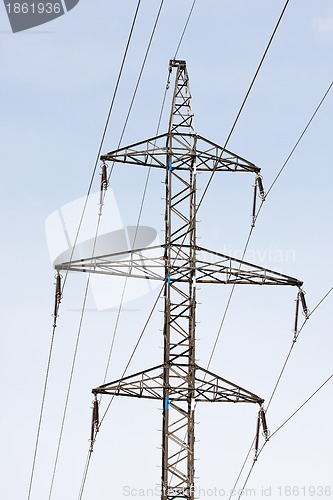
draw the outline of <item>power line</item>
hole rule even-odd
[[[271,434],[269,440],[265,441],[262,447],[259,451],[256,458],[252,463],[249,471],[240,491],[244,491],[244,490],[253,471],[257,459],[262,452],[264,448],[271,439],[274,436],[307,404],[314,396],[318,394],[323,387],[333,378],[333,373],[304,401],[304,402]],[[237,500],[241,499],[242,494],[240,494]],[[242,467],[244,468],[245,463]],[[247,456],[248,459],[249,452]],[[236,482],[235,486],[238,484]],[[228,498],[230,499],[232,495]]]
[[[270,440],[273,435],[274,435],[302,409],[328,382],[333,376],[333,373],[324,383],[320,385],[318,389],[303,403],[298,408],[297,410],[293,412],[291,416],[286,419],[270,436]],[[295,342],[293,342],[292,346],[287,356],[272,392],[267,409],[270,405],[275,394],[276,390],[291,354]],[[263,445],[261,449],[257,454],[252,464],[241,490],[242,491],[245,487],[248,481],[253,470],[255,464],[264,447],[269,442],[266,440]],[[250,448],[243,463],[234,485],[233,490],[234,491],[237,485],[245,466],[250,454],[254,441],[252,441]],[[322,297],[308,317],[309,319],[312,314],[316,311],[333,290],[333,285],[323,297]],[[305,319],[300,329],[299,329],[297,337],[300,334],[308,320],[307,319]],[[230,500],[231,496],[230,495],[229,500]],[[239,496],[238,500],[241,498]]]
[[[247,238],[242,255],[241,260],[243,260],[249,245],[256,222],[261,211],[264,203],[279,177],[287,165],[300,143],[309,127],[328,95],[333,85],[333,81],[331,83],[321,99],[315,110],[312,114],[301,133],[294,146],[281,167],[270,186],[265,196],[264,200],[262,200],[255,217],[249,232]],[[233,285],[228,298],[227,302],[220,325],[218,331],[212,350],[208,363],[208,367],[210,366],[212,359],[218,343],[225,320],[235,288],[235,285]],[[239,268],[240,270],[241,264]]]
[[[202,199],[201,198],[201,200],[202,200]],[[199,207],[198,206],[198,208],[199,208]]]
[[[290,0],[287,0],[282,10],[278,20],[272,33],[263,55],[258,66],[238,112],[224,145],[223,149],[226,149],[228,143],[239,119],[243,109],[251,91],[271,45],[284,14]],[[235,288],[235,283],[230,292],[227,303],[213,347],[208,363],[207,368],[208,369],[211,363],[225,319]],[[197,215],[199,209],[211,183],[216,170],[216,166],[213,170],[205,187],[203,193],[195,210],[195,215]],[[250,230],[241,259],[242,261],[247,250],[254,226],[254,221]],[[221,154],[222,157],[223,152]]]
[[[164,1],[162,0],[160,4],[148,45],[140,71],[139,76],[134,91],[129,108],[118,144],[118,148],[120,147],[129,118],[137,92],[153,39]],[[111,356],[121,311],[128,278],[126,276],[123,288],[114,331],[112,339],[104,379],[104,383],[106,380]],[[134,249],[135,243],[144,205],[148,184],[151,170],[149,167],[148,170],[139,212],[132,249]],[[165,104],[166,97],[170,82],[170,70],[169,70],[167,82],[163,98],[157,126],[155,136],[159,133],[162,116]],[[191,7],[174,56],[174,60],[176,58],[190,20],[196,1],[194,0]],[[112,169],[109,176],[109,181],[112,171]],[[111,168],[113,168],[114,163],[113,163]]]
[[[142,76],[143,72],[151,46],[164,1],[162,0],[160,4],[146,51],[137,81],[125,121],[118,144],[118,149],[120,147],[134,102]],[[104,383],[106,380],[110,362],[121,313],[126,289],[127,288],[128,276],[126,276],[123,287],[115,325],[108,357],[104,378]],[[131,250],[134,250],[139,226],[141,220],[142,212],[146,196],[150,173],[150,169],[148,169],[140,207]],[[156,135],[158,135],[168,87],[168,81],[167,81],[157,127]],[[111,176],[114,163],[113,162],[111,169],[109,180]]]
[[[163,291],[165,285],[164,281],[163,284],[155,301],[149,315],[143,328],[134,347],[130,357],[126,365],[120,378],[122,379],[126,374],[131,362],[138,347],[142,339],[148,325],[155,309],[157,305]],[[101,419],[99,424],[99,428],[104,420],[109,409],[114,398],[115,397],[112,397]]]
[[[70,263],[71,261],[81,228],[89,197],[92,187],[101,153],[105,138],[114,104],[118,90],[125,63],[127,56],[133,33],[134,29],[137,19],[141,0],[138,0],[136,8],[130,30],[122,60],[115,87],[109,108],[101,139],[98,149],[94,166],[87,192],[85,202],[82,211],[73,246],[70,258]],[[63,287],[64,289],[68,274],[67,270],[65,277]]]
[[[223,315],[220,324],[215,340],[213,346],[208,362],[207,366],[207,370],[208,370],[212,361],[221,333],[230,305],[233,295],[235,290],[236,284],[233,284],[231,289]],[[250,229],[248,236],[241,258],[241,260],[243,260],[247,250],[250,240],[254,227],[253,225]],[[241,262],[238,269],[239,271],[241,268]]]
[[[48,500],[50,500],[52,495],[54,482],[56,473],[60,450],[67,412],[70,394],[74,372],[75,365],[77,357],[79,342],[81,335],[83,320],[87,298],[88,289],[89,285],[89,279],[90,275],[88,275],[87,283],[86,284],[83,302],[78,331],[75,346],[71,369],[70,374],[67,391],[64,407],[63,414],[59,436],[58,441],[53,470],[50,486]]]
[[[62,420],[60,430],[55,458],[53,471],[50,485],[49,494],[49,500],[51,499],[58,461],[62,439],[64,429],[68,406],[74,371],[78,350],[81,334],[86,305],[89,286],[90,280],[90,274],[88,274],[84,295],[79,324],[75,346],[74,351],[66,396],[65,401]],[[92,252],[92,256],[96,255],[95,254],[97,239],[102,213],[102,205],[99,212],[97,224]]]
[[[42,422],[45,402],[47,386],[48,386],[49,374],[52,356],[55,336],[55,331],[56,325],[54,325],[52,331],[51,339],[48,358],[46,371],[43,391],[40,411],[36,436],[35,445],[32,464],[32,468],[30,478],[28,493],[28,500],[30,499],[35,470],[38,449],[41,429]]]
[[[134,102],[138,89],[142,76],[147,60],[151,47],[152,43],[160,16],[164,2],[164,0],[161,0],[157,14],[155,20],[148,44],[141,67],[137,81],[127,115],[125,121],[119,141],[117,149],[119,149],[126,128],[128,123],[129,118]],[[159,130],[159,123],[158,128]]]
[[[128,112],[126,118],[119,142],[118,147],[120,146],[134,101],[146,61],[153,37],[161,10],[164,0],[162,0],[154,26],[153,30],[141,69]],[[150,314],[125,368],[122,375],[122,379],[124,377],[128,369],[132,359],[140,342],[164,288],[165,284],[163,283],[161,290],[154,304]],[[104,383],[106,379],[114,342],[120,314],[127,282],[127,276],[126,278],[123,289],[114,332],[111,344],[104,380]],[[144,203],[151,169],[149,167],[148,171],[138,218],[133,246],[134,249],[138,228],[141,218]],[[92,447],[91,445],[88,455],[83,475],[79,496],[79,500],[81,500],[83,493],[86,481],[90,463],[92,451]],[[169,70],[169,74],[158,122],[156,135],[158,135],[166,97],[166,94],[169,87],[171,70]],[[174,59],[176,57],[186,31],[196,0],[194,0],[179,42],[175,54]],[[113,399],[112,397],[99,424],[98,431],[111,405]],[[110,178],[113,168],[112,169],[109,176]]]
[[[164,1],[162,0],[159,9],[143,62],[130,105],[125,121],[119,142],[119,147],[123,137],[128,121],[133,105],[138,88],[141,79],[153,38]],[[121,300],[118,312],[116,324],[112,340],[106,369],[105,378],[106,379],[109,364],[113,347],[120,314],[127,282],[127,278],[123,288]],[[137,223],[136,228],[135,236],[133,244],[134,245],[141,217],[149,179],[150,170],[149,169],[147,176]],[[161,291],[154,305],[145,327],[142,332],[125,369],[123,376],[125,374],[137,348],[150,318],[160,297]],[[79,498],[81,498],[83,493],[90,462],[91,452],[90,452],[87,459],[80,490]],[[169,81],[168,81],[164,95],[161,112],[160,113],[157,129],[157,135],[159,130],[162,115],[167,91],[169,86]],[[181,39],[178,45],[178,51],[190,17],[193,10],[194,4],[193,4],[184,29],[182,35]],[[103,417],[100,423],[100,425],[106,414],[112,401],[111,400]],[[112,168],[109,176],[109,180],[112,173]],[[100,155],[101,147],[98,155]],[[163,286],[161,290],[163,290]]]
[[[333,285],[323,297],[312,310],[309,314],[309,317],[313,314],[322,303],[328,296],[333,290]],[[304,324],[303,324],[299,332],[299,334],[301,330],[304,326]]]
[[[142,330],[132,351],[131,355],[123,371],[121,378],[123,378],[126,374],[131,362],[140,343],[156,307],[163,291],[165,284],[164,282],[161,288],[154,303],[150,313]],[[81,483],[79,495],[78,500],[81,500],[84,490],[89,469],[92,454],[93,450],[93,442],[90,445]],[[98,424],[97,432],[99,432],[101,426],[108,412],[113,401],[114,397],[112,397],[109,402],[103,415]]]
[[[118,148],[120,147],[134,102],[136,96],[143,72],[151,46],[161,12],[165,0],[162,0],[160,4],[153,28],[146,51],[131,101],[124,124],[118,144]],[[114,343],[116,333],[119,321],[125,292],[127,284],[127,277],[126,277],[122,292],[120,303],[117,316],[116,323],[112,339],[104,379],[104,383],[106,380],[107,374]],[[133,249],[136,240],[138,229],[142,214],[143,207],[146,195],[150,174],[150,169],[149,167],[147,175],[137,222],[133,244]],[[196,1],[194,0],[189,13],[176,50],[174,58],[175,60],[182,42],[192,14]],[[158,135],[159,131],[167,92],[169,86],[170,70],[163,100],[155,136]],[[113,169],[113,163],[112,165],[108,180],[109,182]]]
[[[333,85],[333,80],[324,94],[324,95],[320,101],[314,112],[307,123],[300,136],[295,145],[288,156],[278,173],[274,179],[267,192],[266,194],[266,198],[267,196],[275,184],[293,154],[298,146],[310,125],[323,103],[330,91]]]
[[[88,472],[91,458],[92,454],[92,450],[90,449],[87,457],[86,462],[82,479],[79,493],[78,500],[81,500],[84,490],[86,482]]]
[[[227,146],[238,121],[248,98],[256,80],[273,40],[283,17],[287,7],[289,3],[289,0],[287,0],[284,6],[274,29],[258,66],[248,89],[230,131],[225,142],[223,149],[226,149]],[[215,167],[212,172],[200,199],[196,209],[197,213],[211,183],[217,167]],[[222,150],[221,157],[223,154]]]
[[[181,45],[186,31],[191,17],[193,12],[194,7],[196,3],[196,0],[194,0],[191,7],[183,30],[178,44],[176,49],[175,54],[173,59],[175,60],[176,59]]]
[[[270,438],[274,436],[278,432],[306,405],[329,381],[333,378],[333,373],[310,395],[288,418],[270,435]]]
[[[98,163],[112,111],[117,93],[121,77],[126,59],[134,28],[137,18],[141,0],[138,0],[135,12],[127,42],[117,80],[115,89],[113,94],[99,147],[93,171],[87,193],[83,209],[71,253],[70,260],[72,259],[74,251],[82,224],[83,218],[87,205],[89,194],[90,194]],[[46,372],[40,412],[36,438],[30,479],[28,493],[28,500],[30,500],[33,481],[35,469],[39,443],[41,427],[44,409],[46,393],[53,350],[56,322],[56,318],[53,327]],[[61,293],[63,293],[66,282],[67,280],[68,270],[65,275]]]

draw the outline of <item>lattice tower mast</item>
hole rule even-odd
[[[158,280],[164,280],[164,358],[162,364],[102,385],[92,390],[94,394],[104,394],[163,400],[161,500],[169,500],[180,498],[191,500],[195,498],[194,469],[194,421],[196,404],[200,402],[238,402],[263,404],[263,398],[197,365],[195,355],[196,305],[196,286],[203,283],[224,284],[292,285],[300,288],[303,283],[296,279],[198,246],[196,239],[196,172],[253,172],[256,177],[256,185],[262,190],[260,169],[253,164],[195,133],[188,76],[185,60],[170,60],[170,70],[177,68],[168,132],[158,136],[109,153],[100,157],[103,162],[120,162],[159,168],[165,171],[166,204],[165,209],[165,243],[158,247],[150,247],[149,251],[143,248],[134,248],[129,251],[75,260],[56,266],[58,270],[62,269]],[[95,410],[93,424],[98,429]]]

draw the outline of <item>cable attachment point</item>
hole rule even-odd
[[[92,413],[91,433],[90,440],[90,452],[92,452],[97,433],[99,429],[99,403],[96,395],[95,394],[95,398],[93,402]]]
[[[258,413],[257,419],[256,434],[254,442],[254,449],[255,455],[253,461],[256,462],[259,454],[259,443],[260,429],[262,426],[263,432],[263,433],[266,443],[269,439],[270,433],[267,427],[265,412],[264,408],[261,406]]]
[[[293,334],[294,332],[293,342],[296,342],[298,335],[298,324],[299,308],[300,296],[299,291],[296,298],[295,321],[294,322],[294,327]]]
[[[262,201],[263,203],[265,200],[265,195],[262,180],[262,178],[257,172],[254,184],[254,192],[252,210],[252,219],[251,228],[255,228],[255,222],[257,218],[256,207],[257,196],[258,190],[259,188],[259,194]],[[260,206],[259,211],[261,207],[262,206]]]
[[[257,191],[258,187],[257,182],[256,180],[253,187],[254,187],[253,205],[252,208],[252,222],[251,227],[253,228],[255,227],[256,215],[256,205]]]
[[[259,190],[259,194],[263,202],[264,200],[265,202],[265,194],[263,186],[262,178],[263,177],[258,174],[256,174],[256,182],[258,186]]]
[[[108,186],[107,175],[107,166],[105,162],[104,161],[101,167],[102,170],[101,175],[101,191],[106,190]]]
[[[172,71],[171,60],[169,64],[168,75],[166,87],[166,90],[169,90],[170,86],[171,75]]]
[[[103,207],[104,201],[105,193],[107,189],[108,185],[107,174],[107,166],[105,162],[104,161],[101,167],[101,177],[100,196],[100,211],[99,215],[101,215],[102,205]]]
[[[307,321],[308,317],[309,319],[310,312],[307,306],[305,298],[305,293],[300,287],[298,294],[300,300],[302,305],[303,313]]]
[[[263,434],[265,438],[265,442],[269,440],[270,433],[268,429],[266,420],[265,411],[263,407],[261,407],[259,412],[260,414],[261,421],[263,430]]]
[[[259,448],[259,439],[260,427],[261,419],[260,414],[261,408],[258,413],[257,420],[256,432],[255,441],[255,445],[254,450],[255,452],[254,461],[257,461]]]
[[[62,277],[59,272],[58,272],[56,276],[55,277],[56,280],[55,285],[55,300],[53,318],[54,316],[54,322],[53,327],[57,327],[56,323],[58,315],[60,303],[62,298],[61,281]]]

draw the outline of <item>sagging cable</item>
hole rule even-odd
[[[54,322],[53,327],[55,328],[57,325],[57,320],[59,309],[60,304],[62,296],[61,283],[62,275],[61,277],[59,271],[55,277],[56,278],[55,287],[55,297],[54,312],[53,316],[54,318]]]
[[[309,317],[310,312],[307,306],[305,298],[305,294],[304,292],[300,287],[298,295],[300,299],[302,305],[303,313],[306,319],[310,318]]]
[[[88,451],[92,452],[93,451],[93,447],[95,442],[97,433],[99,429],[99,402],[97,398],[97,395],[95,395],[95,398],[93,402],[92,413],[91,431],[90,442],[90,450]]]

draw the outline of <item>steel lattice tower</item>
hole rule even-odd
[[[170,60],[170,70],[177,68],[168,132],[101,156],[103,162],[117,162],[159,168],[165,171],[166,204],[165,209],[165,243],[158,247],[134,248],[129,251],[74,260],[57,265],[56,269],[107,274],[164,281],[164,358],[162,364],[105,384],[93,389],[93,393],[163,400],[163,407],[161,500],[169,500],[179,498],[193,500],[195,496],[194,481],[194,419],[196,403],[203,402],[257,403],[262,406],[264,400],[253,393],[197,365],[195,355],[196,305],[196,285],[204,283],[212,284],[285,285],[301,287],[302,283],[296,279],[198,246],[196,239],[196,180],[197,172],[230,172],[255,173],[256,183],[261,188],[260,169],[253,164],[195,133],[188,76],[185,60]],[[96,411],[93,417],[93,424],[96,424]]]

